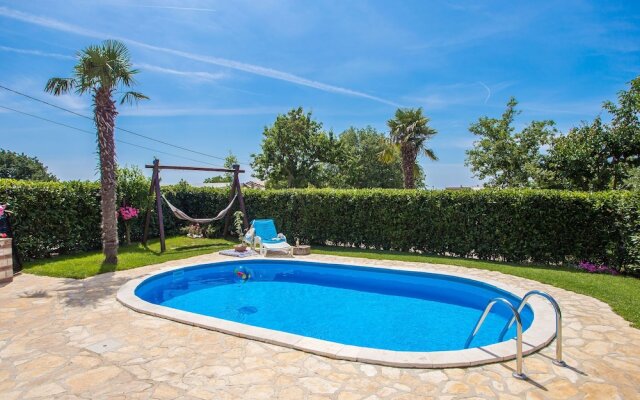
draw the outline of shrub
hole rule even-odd
[[[280,230],[290,238],[313,244],[331,244],[406,251],[419,251],[433,254],[472,257],[483,259],[552,264],[577,264],[581,261],[627,270],[638,264],[637,238],[640,234],[640,193],[621,191],[591,193],[547,190],[415,191],[374,189],[369,190],[295,189],[289,190],[245,191],[248,219],[273,217]],[[29,259],[43,257],[53,250],[66,253],[100,248],[99,190],[97,184],[76,182],[46,183],[0,180],[0,203],[10,202],[12,206],[15,232],[20,252]],[[163,192],[172,203],[193,217],[211,217],[228,204],[228,190],[175,185],[163,187]],[[179,234],[186,222],[175,219],[163,203],[164,222],[167,235]],[[131,232],[132,240],[141,240],[144,218],[132,219]],[[155,214],[151,224],[151,235],[157,235]],[[220,232],[225,221],[219,221],[211,226]]]

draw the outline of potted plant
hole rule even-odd
[[[247,250],[247,247],[243,240],[244,231],[243,224],[243,220],[244,214],[240,211],[236,211],[233,215],[234,219],[233,224],[234,230],[238,237],[240,243],[234,246],[234,250],[238,252],[243,252]]]
[[[202,238],[203,236],[202,230],[199,224],[195,223],[196,224],[191,224],[185,227],[181,228],[181,231],[186,233],[187,237],[194,239]]]

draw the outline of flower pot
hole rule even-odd
[[[238,252],[243,252],[247,250],[247,246],[244,244],[239,244],[234,246],[234,250]]]

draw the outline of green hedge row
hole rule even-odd
[[[245,196],[250,219],[258,217],[273,217],[289,239],[315,244],[331,244],[406,251],[414,250],[428,253],[510,261],[556,264],[583,260],[610,265],[620,269],[638,265],[636,243],[640,233],[640,193],[623,191],[591,193],[543,190],[421,191],[387,190],[348,190],[306,189],[302,190],[246,191]],[[66,253],[100,248],[99,189],[95,183],[48,183],[0,180],[0,202],[10,202],[15,213],[12,218],[21,255],[31,258],[45,257],[51,251]],[[225,190],[169,185],[162,189],[173,204],[195,217],[206,217],[214,215],[227,204],[228,194]],[[185,222],[179,221],[165,208],[165,227],[168,235],[177,234]],[[142,216],[133,223],[132,239],[139,240],[142,233]],[[151,232],[158,234],[154,221]]]

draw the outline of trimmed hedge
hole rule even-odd
[[[304,189],[259,191],[247,190],[245,194],[249,218],[272,217],[289,239],[315,244],[331,244],[406,251],[413,250],[434,254],[473,257],[483,259],[552,264],[571,263],[582,260],[606,264],[621,269],[637,265],[635,241],[640,233],[640,194],[622,191],[590,193],[542,190],[421,191]],[[97,184],[73,182],[58,183],[0,180],[0,202],[10,202],[15,213],[12,218],[20,252],[28,258],[41,258],[53,251],[67,253],[100,248],[99,190]],[[179,186],[166,186],[163,191],[173,204],[196,218],[214,215],[227,204],[228,194],[225,190]],[[165,207],[165,227],[168,235],[177,234],[185,222],[176,220]],[[143,217],[133,221],[132,240],[141,239]],[[152,234],[157,234],[155,221],[152,225]]]

